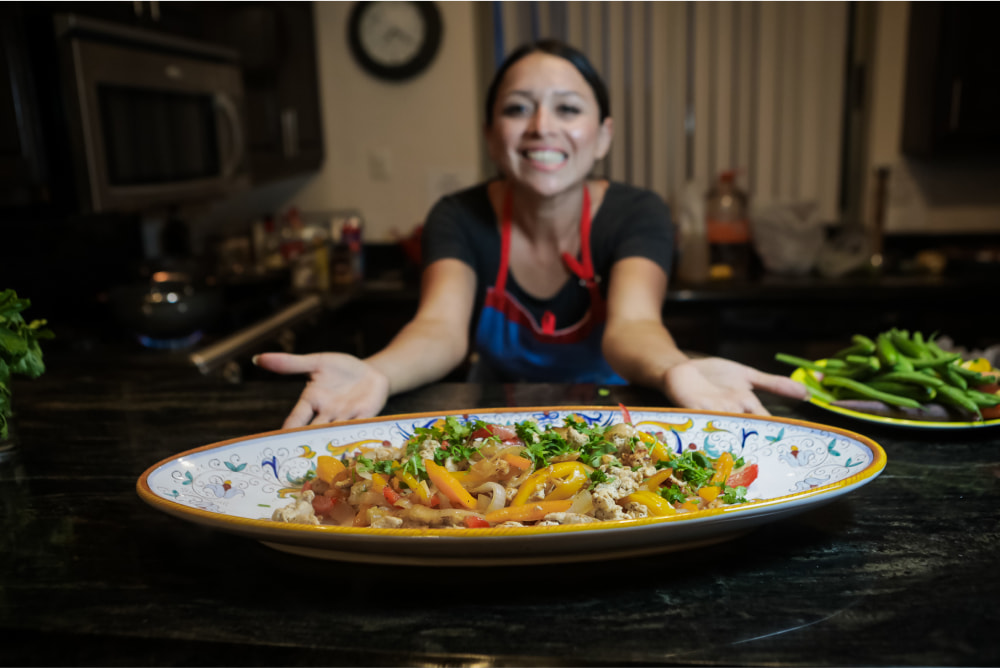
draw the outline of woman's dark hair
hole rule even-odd
[[[551,39],[543,39],[520,47],[508,55],[496,72],[488,88],[486,100],[486,127],[491,126],[493,121],[493,108],[495,104],[499,86],[507,71],[519,60],[533,53],[544,53],[561,58],[571,63],[579,72],[590,86],[598,102],[601,122],[610,115],[610,100],[606,85],[596,70],[584,54],[578,50],[559,40]]]

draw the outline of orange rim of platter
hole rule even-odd
[[[680,513],[665,517],[602,521],[579,524],[543,526],[473,528],[460,527],[443,529],[428,528],[420,529],[353,527],[287,523],[266,519],[249,519],[198,509],[162,497],[153,492],[148,483],[149,476],[159,468],[195,453],[222,448],[244,441],[283,434],[380,422],[399,422],[435,417],[473,415],[590,411],[617,412],[615,408],[607,406],[551,406],[545,407],[478,409],[421,412],[352,420],[261,433],[234,438],[195,448],[164,459],[148,468],[137,481],[137,492],[144,501],[170,514],[180,514],[206,520],[209,524],[248,527],[306,535],[326,534],[342,536],[417,537],[484,537],[521,536],[632,528],[698,520],[784,504],[826,494],[856,485],[877,475],[886,467],[886,453],[880,445],[870,438],[849,430],[798,419],[690,409],[677,409],[650,407],[628,407],[631,413],[651,412],[667,414],[718,416],[794,425],[841,435],[860,442],[871,450],[874,459],[864,469],[842,480],[784,496],[718,508]]]

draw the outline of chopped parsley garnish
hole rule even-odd
[[[660,489],[659,492],[660,496],[671,503],[681,503],[685,502],[687,498],[685,493],[678,486],[671,486]]]
[[[746,487],[741,486],[737,487],[726,487],[726,488],[722,495],[722,502],[728,504],[739,504],[747,502],[746,493]]]
[[[696,489],[704,485],[712,476],[714,472],[711,462],[705,454],[698,451],[688,451],[679,456],[671,457],[669,461],[662,461],[657,464],[657,468],[673,468],[677,476],[689,483]]]
[[[391,474],[393,471],[393,462],[390,460],[378,460],[376,461],[359,455],[356,459],[358,466],[367,471],[385,474]]]
[[[613,479],[600,469],[594,469],[589,475],[590,484],[588,489],[593,489],[600,484],[609,482]]]

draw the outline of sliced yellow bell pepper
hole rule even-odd
[[[316,469],[317,477],[324,482],[331,484],[338,475],[346,470],[345,465],[338,459],[334,457],[326,455],[322,455],[317,458]]]
[[[388,480],[385,475],[377,472],[372,472],[372,489],[377,493],[382,493],[384,489],[388,483]]]
[[[690,511],[695,511],[699,510],[698,504],[693,501],[689,500],[681,504],[681,508]]]
[[[424,459],[423,461],[429,477],[436,487],[453,503],[470,510],[474,510],[478,507],[475,499],[448,470],[429,459]]]
[[[548,496],[546,500],[558,500],[570,497],[582,488],[585,483],[589,478],[589,474],[593,469],[578,461],[568,461],[554,464],[539,470],[530,475],[521,485],[517,494],[511,503],[511,506],[517,506],[524,505],[536,490],[551,480],[556,483],[556,489]]]
[[[713,466],[715,471],[710,481],[710,485],[719,485],[725,482],[729,477],[732,472],[734,465],[734,459],[731,453],[727,452],[723,452],[716,460]]]
[[[698,490],[698,494],[707,504],[713,501],[717,498],[721,491],[721,487],[709,485],[703,487]]]
[[[665,499],[658,494],[652,491],[644,489],[640,489],[632,493],[625,497],[626,501],[638,503],[646,507],[651,515],[658,517],[666,516],[676,514],[676,509]]]
[[[656,493],[665,481],[668,480],[673,473],[673,469],[663,469],[644,481],[640,486],[643,489]]]
[[[429,495],[425,486],[421,484],[413,475],[401,469],[394,470],[394,476],[408,487],[425,505],[430,499]]]
[[[485,514],[484,519],[491,524],[495,524],[510,521],[527,522],[540,520],[550,513],[567,511],[573,503],[571,499],[555,501],[545,501],[517,506],[510,506]]]
[[[659,442],[653,435],[647,432],[639,430],[636,430],[636,433],[641,442],[642,442],[648,446],[652,446],[655,447]]]
[[[969,370],[982,374],[988,373],[993,370],[990,361],[984,358],[978,358],[974,360],[967,360],[961,363],[961,366]]]
[[[670,453],[666,445],[659,441],[657,441],[650,451],[654,462],[662,461],[670,459]]]

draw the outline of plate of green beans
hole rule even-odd
[[[964,359],[961,353],[941,349],[933,337],[926,337],[920,332],[894,328],[871,337],[861,334],[854,335],[849,344],[828,358],[811,360],[783,353],[776,354],[775,360],[796,367],[790,377],[809,388],[811,403],[821,408],[862,420],[912,427],[946,429],[994,426],[1000,424],[1000,392],[997,388],[996,372],[985,359]]]

